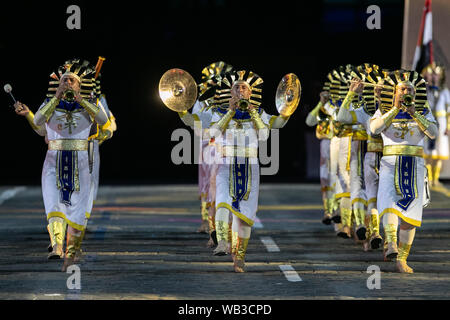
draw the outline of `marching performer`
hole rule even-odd
[[[229,235],[229,214],[233,213],[232,234],[232,252],[235,272],[244,272],[245,256],[252,226],[255,220],[258,202],[259,190],[258,140],[267,140],[271,128],[281,128],[287,123],[289,116],[269,116],[260,106],[263,80],[255,73],[243,70],[232,74],[228,74],[222,81],[224,88],[220,93],[217,103],[221,106],[224,102],[228,107],[218,109],[221,114],[215,113],[212,119],[213,124],[210,129],[210,134],[215,137],[222,158],[218,166],[216,181],[216,229],[218,245],[214,252],[215,256],[227,254],[226,248]]]
[[[67,232],[67,244],[63,272],[73,263],[76,252],[81,248],[81,233],[84,228],[86,213],[90,211],[89,204],[90,182],[89,167],[87,150],[88,146],[88,136],[93,120],[102,126],[108,122],[106,114],[92,102],[94,84],[92,80],[94,73],[87,61],[72,60],[67,62],[51,77],[55,80],[50,83],[56,86],[49,89],[48,97],[35,114],[34,123],[38,127],[45,126],[48,138],[48,149],[42,172],[42,189],[46,214],[50,225],[49,229],[50,237],[55,240],[52,253],[61,257],[63,257],[64,223],[68,223]]]
[[[338,118],[342,123],[351,124],[358,123],[364,127],[368,136],[367,149],[363,159],[358,159],[358,163],[361,168],[361,174],[358,174],[358,170],[351,171],[358,177],[357,181],[364,180],[365,192],[365,196],[367,204],[367,211],[365,212],[364,223],[367,230],[366,239],[368,240],[363,243],[365,250],[368,250],[369,243],[372,249],[376,249],[380,247],[382,239],[379,233],[379,217],[376,205],[378,186],[379,161],[382,154],[382,140],[380,136],[370,134],[369,121],[378,107],[380,97],[379,95],[380,91],[376,84],[382,85],[385,82],[379,72],[379,67],[375,65],[365,64],[352,72],[353,79],[346,97],[339,111]],[[357,107],[349,102],[358,96],[362,96],[363,102],[361,106]],[[367,80],[374,84],[367,89],[364,89],[363,80]]]
[[[316,136],[320,141],[320,178],[322,198],[324,209],[324,215],[321,222],[329,226],[332,221],[332,214],[333,210],[332,206],[333,194],[332,196],[333,187],[330,183],[330,143],[333,136],[333,131],[331,125],[331,115],[328,115],[324,107],[329,99],[329,82],[320,94],[320,100],[316,107],[309,113],[306,119],[306,124],[311,127],[316,125]]]
[[[291,88],[283,91],[282,100],[286,103],[276,106],[282,116],[269,116],[260,106],[263,80],[255,73],[245,70],[229,73],[221,80],[221,89],[216,91],[216,98],[214,102],[217,107],[209,123],[204,127],[209,128],[208,135],[215,139],[216,149],[216,160],[218,164],[216,180],[216,214],[215,223],[218,245],[214,251],[214,255],[226,255],[229,236],[229,227],[230,213],[232,217],[232,254],[235,272],[244,272],[246,251],[251,232],[251,227],[255,221],[259,194],[259,179],[258,140],[267,140],[271,128],[282,128],[298,104],[300,92],[300,83],[295,75],[285,76],[280,84],[282,88]],[[193,117],[185,110],[182,116],[185,123],[191,122]],[[166,85],[162,85],[160,81],[160,93],[161,97],[166,97]]]
[[[202,223],[197,232],[202,233],[210,233],[211,236],[207,246],[212,246],[212,240],[215,239],[214,222],[214,210],[212,210],[214,200],[210,194],[210,187],[211,179],[216,179],[211,174],[214,169],[213,165],[205,158],[209,158],[214,150],[214,141],[212,141],[203,134],[201,144],[202,148],[199,154],[198,176],[199,184],[199,194],[201,202],[201,209]],[[206,118],[209,123],[212,115],[212,103],[214,96],[216,87],[225,73],[230,72],[234,67],[222,61],[218,61],[210,64],[203,69],[201,82],[198,86],[199,92],[199,98],[193,107],[192,114],[198,120]]]
[[[445,86],[445,69],[441,66],[433,62],[424,69],[421,74],[428,84],[427,91],[430,108],[438,124],[438,134],[436,139],[430,139],[426,136],[424,143],[424,155],[427,165],[430,184],[433,188],[441,189],[445,188],[439,181],[442,164],[442,160],[449,160],[449,141],[448,137],[450,122],[450,91]]]
[[[337,236],[345,238],[351,238],[352,214],[350,175],[350,155],[351,147],[352,125],[347,125],[337,121],[337,114],[347,91],[347,81],[344,68],[340,67],[327,74],[330,81],[330,90],[332,102],[328,105],[334,109],[332,113],[334,133],[337,139],[331,141],[331,159],[337,159],[337,176],[335,188],[335,198],[339,205],[341,228],[337,231]]]
[[[385,83],[381,92],[382,104],[371,119],[369,127],[372,134],[381,134],[383,141],[383,156],[380,163],[379,186],[377,201],[378,210],[384,226],[387,244],[385,259],[397,259],[396,266],[398,271],[404,273],[412,273],[413,269],[408,266],[406,262],[414,239],[416,228],[421,226],[424,197],[424,188],[425,166],[423,156],[423,142],[425,135],[434,140],[438,132],[436,122],[426,103],[426,82],[415,71],[397,70],[385,76]],[[399,243],[397,245],[397,232],[400,217],[400,230],[398,236]]]

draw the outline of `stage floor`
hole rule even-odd
[[[132,186],[101,186],[83,245],[84,257],[80,265],[81,289],[68,289],[67,281],[71,274],[61,272],[62,260],[47,261],[47,246],[49,242],[40,187],[0,187],[0,299],[231,299],[436,299],[450,299],[450,198],[442,193],[432,192],[432,204],[425,209],[423,226],[419,228],[408,260],[415,273],[410,275],[396,273],[394,262],[383,262],[382,250],[363,252],[362,247],[351,240],[336,237],[333,227],[322,225],[320,186],[312,184],[264,184],[260,190],[258,220],[253,229],[247,255],[247,273],[234,274],[230,256],[217,257],[212,255],[212,249],[206,247],[208,235],[195,233],[200,223],[199,204],[196,185]],[[381,289],[368,289],[367,282],[372,273],[366,271],[371,266],[378,266],[381,271]]]

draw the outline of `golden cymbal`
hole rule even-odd
[[[191,75],[187,72],[181,69],[174,68],[165,72],[161,78],[159,84],[159,95],[164,104],[170,109],[177,112],[182,112],[190,109],[194,104],[197,98],[197,84]]]
[[[281,116],[287,117],[293,114],[297,107],[300,101],[301,93],[301,85],[300,81],[296,75],[291,73],[284,76],[280,82],[277,89],[275,101],[277,110]]]

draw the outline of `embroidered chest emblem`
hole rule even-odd
[[[400,121],[399,127],[395,127],[396,131],[394,134],[395,137],[397,138],[404,139],[407,133],[410,132],[410,130],[408,127],[408,122],[402,121],[401,123]],[[411,130],[411,134],[411,136],[413,132]]]
[[[72,129],[77,127],[77,120],[80,120],[80,117],[78,116],[73,115],[73,113],[68,111],[65,111],[65,114],[57,117],[56,119],[61,122],[63,122],[63,127],[64,129],[68,129],[70,135],[71,133],[72,135]],[[59,129],[61,124],[59,124],[58,127]]]

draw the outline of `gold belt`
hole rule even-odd
[[[86,151],[88,148],[88,140],[65,139],[64,139],[61,139],[57,140],[50,140],[48,144],[48,150],[55,150],[62,151],[60,150],[71,151]]]
[[[406,156],[412,156],[423,157],[423,147],[419,146],[403,145],[391,145],[387,146],[384,146],[383,151],[383,156],[395,156],[399,155]]]
[[[238,157],[257,158],[258,156],[258,152],[257,148],[240,147],[236,146],[222,146],[221,148],[221,152],[222,156],[227,157]]]
[[[383,143],[381,142],[373,142],[369,141],[367,145],[367,151],[370,152],[383,152]]]
[[[366,140],[368,139],[368,135],[366,131],[357,130],[359,131],[354,131],[352,136],[352,140]]]

